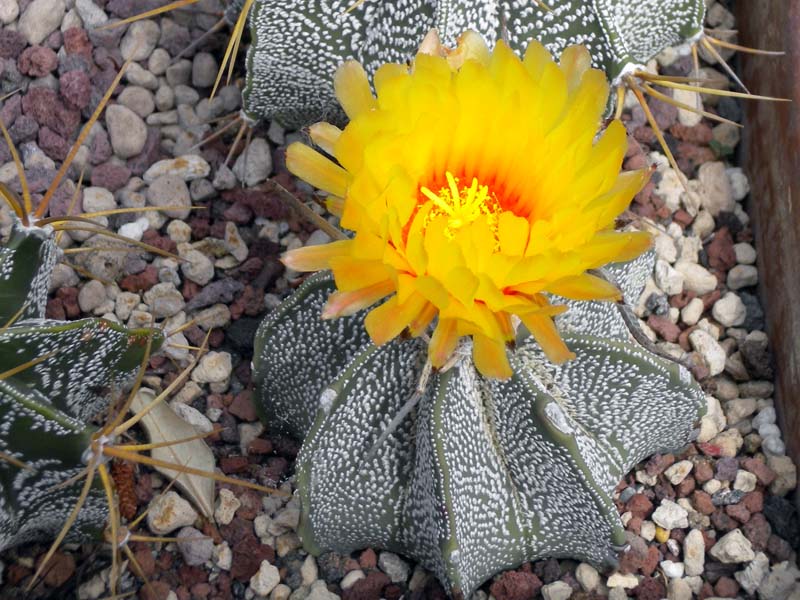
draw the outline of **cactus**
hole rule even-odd
[[[254,374],[263,420],[305,440],[297,462],[297,483],[302,505],[301,538],[310,553],[332,550],[344,553],[367,546],[383,548],[414,558],[437,575],[453,596],[467,596],[495,572],[546,556],[571,557],[598,564],[612,562],[626,538],[611,496],[617,484],[635,464],[655,452],[674,449],[687,442],[705,404],[703,393],[682,365],[664,360],[633,341],[616,307],[605,302],[575,302],[559,321],[559,328],[577,359],[558,366],[549,363],[534,340],[522,334],[510,361],[515,375],[507,382],[481,377],[469,360],[461,359],[450,369],[424,377],[425,344],[418,340],[395,341],[376,348],[363,330],[364,313],[332,321],[319,320],[320,310],[335,287],[329,274],[317,274],[305,282],[258,330],[254,352]],[[635,301],[652,266],[652,255],[610,268],[631,303]],[[394,422],[414,393],[420,394],[415,410]]]
[[[54,242],[54,232],[48,228],[26,227],[15,221],[8,243],[0,249],[0,284],[4,328],[0,332],[0,417],[4,425],[0,430],[0,491],[0,550],[25,542],[52,538],[62,527],[80,494],[80,485],[59,486],[86,471],[87,452],[98,429],[89,424],[92,418],[108,408],[111,390],[120,388],[140,366],[148,347],[158,348],[164,338],[159,331],[149,329],[129,330],[108,320],[93,318],[67,322],[44,319],[44,310],[50,278],[59,251]],[[77,539],[102,531],[108,509],[100,490],[92,490],[71,533]]]
[[[250,17],[251,43],[247,59],[247,81],[243,92],[244,112],[251,120],[275,118],[293,128],[338,114],[330,78],[336,67],[345,60],[356,59],[372,74],[384,62],[404,62],[413,57],[424,37],[432,29],[437,29],[445,44],[453,45],[461,33],[467,30],[478,31],[491,45],[503,38],[520,54],[532,39],[540,40],[556,57],[569,45],[580,44],[589,48],[594,66],[603,70],[610,81],[616,84],[625,83],[620,79],[669,46],[694,41],[703,34],[704,0],[665,0],[657,2],[643,2],[636,0],[551,0],[546,7],[531,0],[468,2],[461,0],[406,0],[399,2],[372,0],[357,3],[347,0],[286,3],[273,0],[256,0]]]

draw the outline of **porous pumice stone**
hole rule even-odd
[[[485,378],[475,371],[468,343],[458,350],[464,355],[449,371],[431,373],[416,405],[387,436],[386,428],[418,388],[428,349],[421,340],[395,341],[376,348],[363,331],[363,313],[348,318],[322,321],[319,316],[326,299],[336,289],[328,273],[313,276],[262,325],[256,337],[254,362],[257,402],[266,423],[305,440],[297,460],[297,483],[302,512],[299,532],[305,548],[315,555],[330,549],[344,554],[363,547],[381,548],[413,558],[434,573],[454,597],[467,596],[494,573],[544,556],[571,557],[599,565],[613,563],[626,536],[611,496],[622,477],[641,460],[655,452],[678,448],[687,442],[706,405],[704,395],[685,367],[659,357],[633,341],[614,305],[591,302],[558,327],[576,358],[560,366],[549,364],[537,343],[523,334],[509,356],[514,374],[507,382]],[[608,269],[630,299],[637,297],[652,266],[652,253],[644,258]]]
[[[347,59],[356,59],[372,76],[380,65],[389,62],[404,63],[413,57],[425,35],[435,28],[446,46],[454,47],[458,36],[469,29],[480,33],[491,47],[501,38],[522,55],[532,39],[539,40],[556,58],[568,46],[581,43],[589,50],[594,66],[603,70],[612,82],[630,65],[641,65],[666,48],[686,42],[702,33],[705,5],[704,0],[547,0],[548,11],[533,0],[397,0],[393,2],[365,2],[351,11],[353,0],[286,2],[282,0],[255,0],[250,17],[251,44],[247,58],[247,78],[243,93],[243,111],[253,121],[276,119],[286,126],[296,128],[323,119],[331,122],[344,118],[334,99],[332,77],[337,67]]]

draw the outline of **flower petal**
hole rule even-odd
[[[366,308],[388,295],[394,292],[394,283],[390,280],[386,280],[361,289],[347,292],[337,291],[330,295],[324,308],[322,314],[322,319],[328,319],[353,315],[361,310]]]
[[[330,243],[318,245],[308,246],[288,251],[280,259],[287,267],[300,272],[317,271],[330,268],[330,262],[332,258],[347,254],[348,248],[352,240],[341,240]]]
[[[428,354],[430,360],[433,366],[437,368],[441,368],[455,351],[459,338],[457,331],[457,320],[440,318],[429,345]]]
[[[473,337],[473,360],[478,371],[484,376],[499,379],[507,379],[511,377],[513,373],[510,366],[506,352],[506,347],[504,342],[495,340],[483,335],[475,334]]]
[[[550,361],[554,363],[559,364],[575,358],[575,354],[569,350],[560,335],[553,321],[550,317],[546,317],[535,315],[520,315],[522,322],[542,348],[545,354]]]
[[[619,289],[609,282],[599,277],[586,273],[577,276],[564,278],[547,285],[547,291],[573,300],[611,300],[616,301],[621,300],[622,295]]]
[[[372,92],[366,72],[359,62],[350,60],[342,64],[337,70],[334,76],[334,88],[335,94],[346,114],[351,120],[358,116],[375,108],[377,104]]]
[[[420,314],[426,307],[427,303],[421,295],[416,294],[403,304],[399,303],[396,296],[392,296],[384,303],[371,311],[365,319],[365,327],[373,342],[379,346],[400,335]]]
[[[293,174],[314,186],[336,196],[345,197],[349,176],[345,170],[315,150],[304,144],[295,141],[286,150],[286,167]]]
[[[313,142],[329,155],[333,155],[335,145],[342,133],[341,129],[327,122],[320,122],[310,126],[309,130],[309,134]]]

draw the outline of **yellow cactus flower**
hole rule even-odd
[[[646,232],[614,232],[614,221],[648,179],[649,170],[619,173],[626,148],[625,128],[614,120],[596,140],[609,89],[603,72],[590,68],[589,52],[581,46],[566,49],[557,65],[543,46],[532,41],[522,61],[502,41],[490,52],[478,34],[466,33],[453,53],[418,54],[412,66],[387,63],[375,72],[373,96],[365,70],[356,62],[343,63],[334,76],[335,93],[350,120],[344,131],[324,122],[311,127],[311,139],[337,162],[307,146],[296,142],[287,149],[287,166],[292,173],[330,194],[328,206],[355,237],[287,252],[283,261],[298,271],[332,270],[338,291],[330,296],[322,318],[350,315],[389,297],[366,316],[366,327],[373,341],[380,346],[405,331],[418,337],[434,326],[428,354],[434,367],[443,367],[463,336],[472,336],[474,364],[483,375],[504,379],[511,375],[506,349],[520,320],[553,362],[573,358],[551,318],[566,308],[549,304],[546,292],[578,300],[619,300],[619,289],[585,271],[613,262],[633,259],[651,244]]]

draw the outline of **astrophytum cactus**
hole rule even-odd
[[[108,407],[112,391],[117,391],[139,368],[147,351],[158,349],[163,337],[160,331],[151,329],[130,330],[110,321],[97,318],[69,321],[46,320],[44,313],[50,279],[59,251],[54,242],[54,232],[47,227],[25,226],[15,220],[8,242],[0,248],[0,320],[0,520],[0,550],[25,542],[52,539],[63,526],[81,493],[80,476],[86,471],[88,454],[97,429],[89,422]],[[73,538],[101,532],[105,524],[107,507],[100,488],[91,491],[71,531]]]
[[[384,548],[411,557],[436,574],[453,596],[468,595],[492,574],[541,557],[570,557],[598,564],[612,563],[626,538],[611,495],[630,468],[656,451],[674,450],[687,442],[705,404],[703,394],[685,367],[655,355],[634,341],[616,307],[607,303],[573,302],[558,327],[576,358],[559,366],[549,363],[536,342],[522,334],[510,358],[514,375],[506,382],[482,377],[465,354],[448,370],[424,377],[426,345],[420,340],[395,341],[378,348],[372,344],[363,327],[364,313],[330,322],[318,319],[324,303],[335,288],[328,274],[313,276],[263,324],[256,338],[254,371],[265,423],[305,440],[297,462],[297,483],[302,509],[300,532],[305,548],[316,555],[328,549],[346,553],[364,547]],[[653,262],[644,259],[609,268],[624,288],[627,301],[635,301]],[[416,407],[397,422],[396,417],[415,394],[420,394]]]
[[[339,64],[349,59],[358,60],[371,75],[382,63],[407,61],[413,57],[426,34],[433,28],[438,31],[443,43],[452,46],[463,31],[472,30],[481,34],[490,45],[503,38],[520,55],[532,39],[538,40],[556,57],[569,45],[580,44],[588,48],[594,66],[603,70],[611,83],[622,83],[621,76],[643,69],[645,63],[665,48],[698,39],[703,33],[705,2],[701,0],[551,0],[541,4],[533,0],[390,0],[286,2],[279,0],[255,0],[250,17],[251,44],[247,55],[247,79],[243,94],[243,111],[251,120],[276,119],[289,126],[301,126],[322,118],[329,120],[338,114],[330,77]]]

